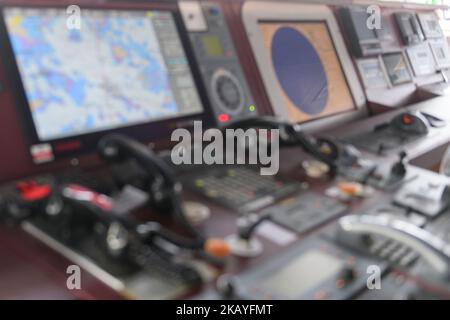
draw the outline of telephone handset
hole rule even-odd
[[[171,168],[147,146],[137,141],[123,135],[117,134],[112,134],[101,139],[98,147],[101,157],[108,162],[115,164],[128,161],[134,161],[140,168],[144,172],[148,175],[146,185],[147,191],[150,197],[150,203],[160,211],[172,213],[187,230],[196,240],[195,246],[202,247],[205,241],[204,237],[199,230],[190,223],[185,214],[181,195],[182,189],[182,185],[176,178]]]
[[[130,262],[143,268],[148,267],[157,268],[166,273],[170,273],[192,284],[199,284],[202,280],[197,271],[187,265],[175,261],[173,252],[166,249],[165,243],[170,243],[171,247],[188,250],[196,249],[197,244],[193,241],[176,235],[165,229],[159,224],[155,222],[147,222],[141,223],[115,210],[114,199],[77,184],[68,184],[60,187],[59,193],[64,207],[72,209],[65,213],[73,216],[82,215],[84,219],[78,220],[84,229],[88,229],[94,233],[104,251],[111,258],[129,263]],[[70,228],[78,228],[72,219]]]
[[[165,203],[172,193],[177,194],[179,193],[181,186],[175,177],[172,171],[163,160],[156,155],[149,147],[137,141],[123,135],[117,134],[111,134],[101,139],[98,145],[98,149],[101,157],[107,162],[115,164],[131,160],[136,162],[145,172],[151,180],[149,195],[153,205],[160,206]]]
[[[428,231],[421,228],[407,221],[398,218],[393,215],[385,214],[377,216],[367,215],[351,215],[342,217],[339,221],[339,227],[337,235],[339,241],[344,244],[353,247],[364,246],[365,239],[360,236],[369,235],[379,235],[402,244],[412,249],[421,255],[440,276],[444,281],[450,281],[450,245],[445,242]]]
[[[300,146],[303,150],[311,155],[318,160],[328,165],[330,174],[335,176],[337,169],[336,161],[339,156],[339,150],[336,144],[330,140],[323,138],[319,138],[317,139],[303,132],[300,125],[282,121],[272,117],[248,117],[232,122],[222,130],[239,128],[242,129],[278,129],[280,137],[280,145],[285,146]]]

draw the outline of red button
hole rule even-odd
[[[218,116],[218,120],[221,122],[227,122],[229,119],[229,115],[227,114],[221,114]]]
[[[402,120],[405,125],[411,125],[413,121],[412,117],[409,115],[403,115]]]
[[[29,181],[27,182],[20,182],[16,185],[18,190],[20,191],[22,199],[28,201],[34,201],[43,199],[49,196],[51,192],[51,187],[47,184],[39,185],[34,181]]]

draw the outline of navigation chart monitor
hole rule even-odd
[[[65,9],[8,7],[3,9],[3,18],[28,105],[35,136],[34,142],[38,143],[135,126],[202,113],[203,106],[173,14],[168,11],[84,9],[79,29],[67,27],[67,14]]]
[[[342,38],[336,31],[338,27],[331,11],[324,6],[285,4],[274,4],[266,6],[256,6],[250,10],[244,6],[244,22],[268,93],[273,107],[276,114],[292,122],[313,124],[313,120],[325,120],[336,121],[338,116],[344,117],[355,114],[364,103],[365,98],[346,50]]]

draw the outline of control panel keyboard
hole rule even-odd
[[[279,200],[293,194],[306,188],[303,184],[289,180],[279,176],[264,176],[259,174],[259,172],[247,167],[216,167],[218,168],[208,169],[205,174],[186,177],[182,180],[187,185],[206,197],[215,201],[227,207],[240,212],[248,212],[258,210],[273,204]]]
[[[277,205],[265,209],[263,214],[271,214],[271,220],[289,229],[291,229],[299,233],[305,232],[323,223],[344,213],[347,208],[347,206],[335,199],[312,192],[307,192],[297,197],[288,199]]]

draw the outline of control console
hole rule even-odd
[[[179,6],[197,62],[201,65],[200,70],[203,82],[207,92],[213,112],[219,126],[240,118],[251,115],[256,115],[257,111],[247,84],[224,16],[220,5],[206,2],[182,1]]]

